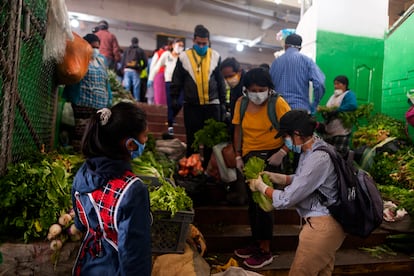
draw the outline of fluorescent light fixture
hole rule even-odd
[[[71,19],[70,23],[71,27],[75,28],[79,27],[79,22],[76,18],[72,18],[74,19]]]
[[[274,2],[278,5],[282,3],[282,0],[274,0]]]
[[[244,45],[240,43],[239,42],[236,46],[236,50],[239,52],[242,52],[244,48]]]

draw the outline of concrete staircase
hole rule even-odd
[[[146,111],[149,130],[149,133],[153,134],[155,139],[162,139],[163,135],[167,133],[168,129],[167,118],[167,106],[163,105],[148,105],[147,103],[137,102],[139,107]],[[175,118],[176,122],[174,126],[174,137],[179,139],[184,142],[186,142],[186,138],[183,115],[182,109]]]

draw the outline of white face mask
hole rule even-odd
[[[99,49],[95,48],[93,50],[93,56],[95,57],[99,55],[100,54]]]
[[[340,89],[336,89],[335,91],[334,89],[334,95],[336,96],[340,96],[344,91]]]
[[[240,76],[237,74],[230,78],[227,78],[226,81],[231,88],[233,88],[237,86],[239,84],[240,80]]]
[[[178,54],[180,54],[184,49],[185,48],[179,45],[175,45],[173,50]]]
[[[269,91],[261,92],[250,92],[248,91],[247,93],[249,100],[253,102],[253,103],[257,105],[261,105],[263,103],[267,100],[269,95]]]

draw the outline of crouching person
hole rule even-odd
[[[299,214],[306,222],[299,236],[299,242],[289,275],[331,275],[334,268],[335,254],[344,241],[345,234],[341,226],[331,215],[327,207],[320,202],[319,192],[326,196],[329,205],[336,202],[338,192],[336,186],[337,176],[334,170],[334,166],[327,152],[314,149],[327,143],[313,135],[316,123],[306,111],[298,110],[291,110],[281,117],[279,136],[283,137],[285,145],[292,151],[300,154],[299,164],[294,175],[288,175],[264,171],[263,174],[267,174],[272,182],[285,186],[284,190],[276,190],[266,185],[260,177],[249,182],[249,186],[252,191],[258,191],[271,198],[276,209],[283,209],[295,206]]]

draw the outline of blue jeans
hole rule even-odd
[[[130,91],[132,84],[133,90],[133,97],[134,97],[136,101],[140,101],[140,76],[138,72],[134,70],[124,70],[123,84],[124,88],[128,91]]]

